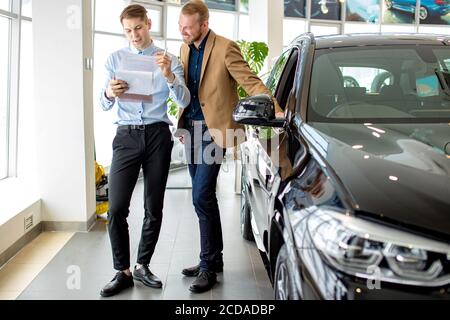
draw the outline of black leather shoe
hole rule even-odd
[[[138,270],[135,265],[135,267],[133,273],[133,278],[138,281],[142,282],[145,285],[154,288],[160,288],[162,287],[162,283],[160,279],[149,270],[148,265],[142,265]]]
[[[209,271],[200,271],[197,277],[193,282],[190,287],[189,290],[195,293],[201,293],[207,291],[212,288],[217,281],[216,274],[215,272]]]
[[[118,271],[114,277],[108,284],[104,286],[100,293],[101,297],[109,297],[114,295],[117,294],[123,290],[134,286],[133,278],[134,277],[126,275],[123,271]]]
[[[200,270],[200,266],[199,264],[197,265],[192,267],[186,268],[182,270],[182,274],[188,277],[195,277],[199,275]],[[220,263],[214,267],[213,271],[218,273],[223,272],[223,263]]]

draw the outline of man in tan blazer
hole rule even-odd
[[[184,43],[181,48],[181,61],[183,65],[186,82],[191,93],[191,101],[189,106],[179,112],[178,132],[182,131],[185,144],[192,184],[193,204],[199,219],[201,241],[200,264],[183,270],[182,275],[196,277],[190,288],[191,292],[203,292],[210,289],[216,283],[216,272],[221,272],[223,268],[222,250],[223,244],[219,210],[216,194],[216,185],[220,167],[226,148],[235,146],[245,139],[243,127],[232,120],[232,112],[238,101],[237,84],[241,85],[250,96],[258,94],[271,94],[263,83],[251,70],[248,64],[243,58],[239,48],[235,42],[215,34],[209,27],[209,10],[202,0],[190,0],[182,8],[179,20],[179,27]],[[277,117],[282,111],[277,104]]]

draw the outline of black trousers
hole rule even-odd
[[[109,178],[109,199],[108,228],[112,249],[114,269],[121,271],[130,268],[130,251],[129,230],[127,220],[131,197],[136,184],[141,166],[143,168],[144,184],[144,202],[145,216],[143,221],[142,232],[138,251],[137,264],[149,264],[159,236],[162,220],[162,213],[165,191],[170,165],[173,142],[168,124],[160,122],[138,129],[127,126],[119,126],[113,141],[113,156]]]

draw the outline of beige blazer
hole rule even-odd
[[[205,121],[213,139],[219,146],[224,148],[235,146],[244,140],[245,136],[227,136],[227,129],[240,129],[243,134],[243,126],[233,121],[232,114],[234,107],[238,104],[237,84],[241,85],[250,96],[258,94],[267,94],[271,95],[270,91],[256,75],[251,70],[248,64],[243,58],[239,48],[235,42],[221,36],[217,35],[211,30],[206,43],[202,66],[198,95]],[[184,74],[187,84],[188,80],[188,75],[189,55],[190,49],[188,45],[183,44],[181,48],[180,58],[184,69]],[[178,128],[184,128],[183,117],[184,109],[180,109],[178,113]],[[277,111],[281,110],[277,105]]]

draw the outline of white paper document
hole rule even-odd
[[[129,95],[151,95],[154,91],[155,88],[154,81],[155,74],[159,69],[153,56],[138,55],[134,54],[125,54],[122,59],[119,67],[115,74],[115,78],[127,82],[129,88],[125,93]]]
[[[141,55],[133,54],[125,54],[121,60],[120,69],[134,71],[155,72],[159,68],[156,63],[156,57],[152,56]]]
[[[154,72],[132,71],[121,70],[116,72],[116,78],[124,81],[128,83],[129,89],[125,92],[128,94],[149,95],[152,93],[153,81]]]

